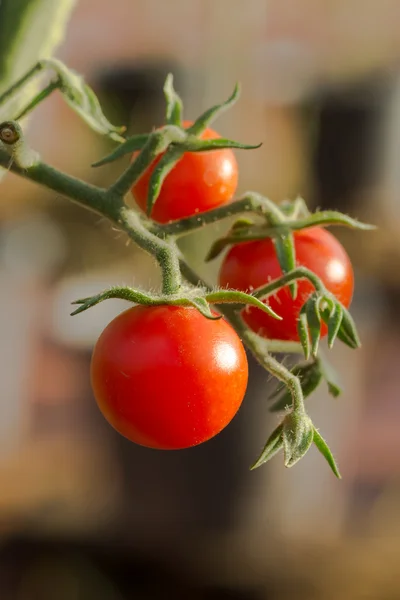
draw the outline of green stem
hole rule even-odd
[[[26,107],[20,111],[18,115],[14,119],[17,121],[21,120],[25,116],[32,111],[35,107],[49,96],[54,90],[59,89],[59,82],[60,81],[56,80],[49,83],[49,85],[45,87],[42,91],[38,93]]]
[[[171,236],[187,235],[186,234],[218,221],[228,218],[241,213],[251,212],[265,216],[274,213],[277,217],[277,213],[281,214],[277,206],[271,201],[258,194],[250,192],[240,199],[231,203],[203,213],[164,225],[154,225],[153,229],[158,235]]]
[[[304,267],[298,267],[278,279],[259,288],[253,292],[253,295],[258,298],[264,298],[271,295],[279,289],[294,281],[301,279],[308,279],[319,293],[324,294],[326,293],[326,289],[318,277],[311,271]]]
[[[262,339],[248,328],[234,307],[227,305],[218,305],[217,309],[231,324],[259,364],[287,386],[291,394],[293,403],[293,408],[295,411],[305,413],[303,393],[299,379],[265,350],[271,342]],[[200,285],[204,288],[211,290],[212,288],[198,276],[196,272],[181,258],[180,263],[182,274],[188,282],[194,285]],[[284,351],[299,353],[303,353],[300,344],[293,345],[288,351],[286,346],[281,346],[279,341],[276,341],[275,349],[271,344],[271,351],[279,352]]]
[[[118,220],[118,224],[124,229],[132,240],[139,246],[150,254],[154,256],[159,264],[162,271],[162,293],[166,295],[176,294],[179,290],[181,286],[181,273],[179,264],[178,251],[173,240],[166,241],[162,240],[156,236],[147,229],[141,216],[135,211],[124,206],[120,211]]]
[[[0,166],[10,170],[26,179],[30,180],[56,192],[103,216],[106,216],[114,220],[117,213],[114,207],[107,196],[106,190],[92,185],[83,181],[61,172],[42,162],[38,162],[29,168],[25,169],[21,168],[14,162],[10,163],[10,156],[4,151],[0,149]]]
[[[265,346],[259,336],[247,327],[238,313],[231,310],[226,316],[256,360],[269,372],[280,381],[285,384],[291,393],[293,410],[299,413],[305,413],[303,393],[299,379],[282,364],[267,352]]]
[[[46,187],[60,194],[100,215],[108,218],[127,233],[140,247],[154,256],[159,263],[163,276],[163,282],[162,289],[164,294],[176,293],[179,289],[181,280],[177,253],[174,243],[162,240],[148,230],[139,216],[134,210],[127,208],[119,196],[111,196],[110,191],[92,185],[61,172],[40,161],[27,169],[20,168],[15,162],[10,162],[10,155],[0,149],[0,165],[23,177]]]
[[[243,213],[254,213],[268,218],[272,227],[266,227],[265,225],[251,226],[224,238],[226,245],[243,241],[254,241],[267,238],[272,238],[295,231],[316,226],[323,226],[338,225],[363,230],[374,230],[374,226],[360,222],[348,216],[336,211],[324,211],[316,213],[302,219],[296,219],[292,220],[296,213],[287,215],[266,198],[251,193],[230,204],[184,219],[164,225],[154,225],[153,230],[159,235],[167,236],[172,235],[181,236],[202,228],[206,225]],[[279,217],[274,209],[279,211]]]
[[[179,127],[172,125],[167,125],[162,130],[156,131],[150,135],[146,143],[140,153],[137,157],[109,189],[110,195],[123,197],[127,194],[133,185],[140,177],[154,159],[160,154],[165,151],[168,146],[174,142],[180,142],[185,139],[186,133]]]

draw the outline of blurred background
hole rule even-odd
[[[329,353],[345,391],[337,401],[322,387],[308,403],[311,416],[336,453],[344,480],[338,482],[314,449],[293,470],[284,470],[281,456],[255,472],[248,471],[277,419],[269,414],[266,399],[272,381],[253,362],[246,401],[231,425],[214,440],[185,452],[163,453],[136,447],[114,433],[98,413],[89,385],[90,352],[101,330],[126,305],[114,299],[72,319],[70,302],[116,283],[155,287],[160,279],[154,263],[105,222],[50,192],[8,174],[0,187],[0,598],[23,600],[124,600],[129,598],[352,599],[399,599],[400,585],[397,562],[400,555],[400,370],[397,365],[400,351],[400,166],[400,0],[251,0],[79,0],[56,56],[81,73],[96,91],[111,122],[127,124],[129,134],[144,132],[163,121],[163,78],[172,70],[189,118],[229,96],[237,79],[243,87],[240,102],[222,117],[217,126],[222,135],[248,143],[264,142],[258,151],[237,153],[240,170],[240,193],[254,189],[278,202],[301,194],[311,207],[338,209],[380,227],[372,234],[334,229],[354,262],[357,280],[353,311],[364,346],[356,353],[339,344]],[[96,170],[89,166],[113,147],[87,129],[56,93],[36,110],[29,122],[29,141],[46,162],[77,176],[105,186],[123,169],[125,160]],[[184,243],[192,265],[214,283],[219,261],[205,268],[202,262],[209,243],[230,225],[224,222]]]

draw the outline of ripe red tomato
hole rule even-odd
[[[224,320],[210,321],[193,308],[163,306],[153,307],[135,306],[117,316],[105,329],[100,336],[94,349],[91,366],[91,378],[94,395],[101,411],[113,427],[125,437],[143,446],[160,449],[178,449],[192,447],[210,439],[220,432],[233,418],[241,405],[246,389],[248,377],[248,367],[246,355],[242,344],[234,329]]]
[[[160,223],[164,223],[201,213],[220,206],[230,201],[235,193],[238,181],[238,168],[235,156],[232,150],[228,148],[204,152],[186,152],[165,179],[151,215],[152,219]],[[154,160],[132,188],[132,193],[138,205],[142,210],[146,211],[148,188],[151,175],[162,155]],[[199,137],[203,140],[221,138],[216,132],[208,128]],[[186,120],[182,125],[187,128],[193,123]],[[136,152],[132,158],[137,157]]]
[[[304,266],[317,274],[328,290],[346,307],[350,306],[354,285],[354,278],[352,266],[349,258],[339,241],[325,229],[317,227],[295,232],[294,236],[297,266]],[[277,258],[273,241],[268,239],[258,241],[246,242],[233,246],[224,259],[219,276],[219,284],[224,287],[235,288],[244,291],[251,291],[281,276],[282,272]],[[272,318],[267,314],[254,307],[246,307],[243,312],[243,318],[251,329],[264,337],[271,339],[298,341],[297,323],[301,307],[314,291],[312,284],[306,280],[298,280],[297,298],[293,301],[288,287],[283,288],[266,300],[272,309],[283,318],[282,322]],[[327,335],[326,325],[322,323],[321,336]]]

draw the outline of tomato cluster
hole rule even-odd
[[[224,320],[208,320],[193,308],[162,306],[151,307],[135,306],[116,317],[102,333],[94,349],[91,370],[92,386],[101,411],[114,428],[129,439],[143,446],[161,449],[177,449],[195,446],[215,436],[232,420],[241,405],[247,387],[248,371],[246,355],[242,344],[234,329]],[[152,220],[164,223],[201,213],[228,203],[236,191],[238,176],[237,164],[232,150],[226,148],[209,152],[186,153],[166,177],[151,215]],[[294,233],[296,264],[308,268],[318,276],[329,291],[346,307],[350,304],[353,290],[353,274],[350,260],[340,243],[323,228],[315,227]],[[282,275],[273,238],[235,244],[226,255],[219,273],[219,286],[250,292]],[[309,281],[302,280],[297,283],[297,296],[293,298],[287,286],[267,299],[271,308],[283,318],[280,322],[255,307],[243,308],[243,317],[249,328],[266,338],[298,341],[297,322],[301,308],[315,290]],[[146,170],[131,189],[139,207],[145,211],[150,178],[161,155]],[[203,140],[219,138],[215,131],[208,129],[202,135]],[[321,325],[321,335],[326,335],[326,325]]]

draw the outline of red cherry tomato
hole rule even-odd
[[[186,152],[165,179],[151,215],[152,219],[160,223],[164,223],[201,213],[220,206],[230,201],[235,193],[238,181],[238,168],[235,156],[231,149],[221,149],[211,151],[194,153]],[[149,183],[152,172],[163,155],[161,155],[154,160],[136,183],[132,186],[132,193],[139,207],[145,212],[146,208]],[[211,129],[207,129],[201,134],[200,139],[216,139],[221,137]],[[183,127],[187,128],[193,123],[185,120]],[[133,159],[138,155],[134,152]]]
[[[352,298],[354,283],[353,269],[349,258],[339,241],[325,229],[317,227],[295,232],[294,237],[297,266],[305,266],[319,276],[326,287],[345,307],[349,306]],[[282,272],[277,258],[273,241],[269,239],[242,243],[232,247],[226,256],[220,269],[219,284],[224,287],[235,288],[244,291],[251,291],[281,276]],[[282,321],[275,320],[265,313],[254,307],[247,307],[243,312],[243,318],[252,330],[269,339],[298,341],[297,323],[301,307],[314,291],[312,284],[306,280],[298,280],[297,298],[293,301],[288,287],[283,288],[266,300],[272,309],[282,317]],[[321,326],[321,336],[326,335],[327,331],[325,324]]]
[[[194,308],[164,306],[152,307],[135,306],[117,316],[105,329],[100,336],[94,349],[91,366],[91,378],[94,395],[101,411],[113,427],[124,436],[137,444],[158,449],[178,449],[192,447],[210,439],[226,427],[240,407],[246,390],[248,375],[247,359],[242,343],[233,328],[224,320],[212,321],[205,318]]]

